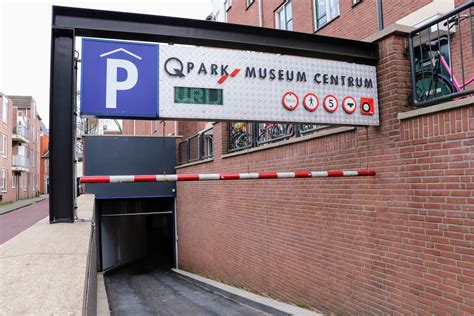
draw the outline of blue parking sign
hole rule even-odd
[[[158,69],[159,61],[159,46],[155,44],[150,44],[90,39],[82,39],[81,94],[81,115],[100,117],[143,118],[158,118],[159,93]]]

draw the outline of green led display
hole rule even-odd
[[[174,87],[174,103],[189,104],[214,105],[223,105],[223,90],[221,89],[200,88],[194,87]]]

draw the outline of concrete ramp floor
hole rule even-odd
[[[182,278],[179,274],[163,268],[153,268],[153,264],[140,262],[108,272],[104,276],[111,313],[117,315],[268,315],[260,311],[204,289]]]

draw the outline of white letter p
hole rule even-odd
[[[107,59],[106,82],[106,108],[117,108],[117,92],[120,90],[128,90],[134,87],[138,80],[138,70],[136,66],[131,62],[127,60],[119,59]],[[118,81],[117,75],[118,71],[118,68],[123,68],[127,73],[127,78],[123,81]]]

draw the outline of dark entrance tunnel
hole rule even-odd
[[[175,243],[174,198],[128,198],[124,199],[102,199],[96,200],[96,220],[98,232],[98,271],[108,271],[131,264],[147,266],[154,268],[169,269],[175,266]]]

